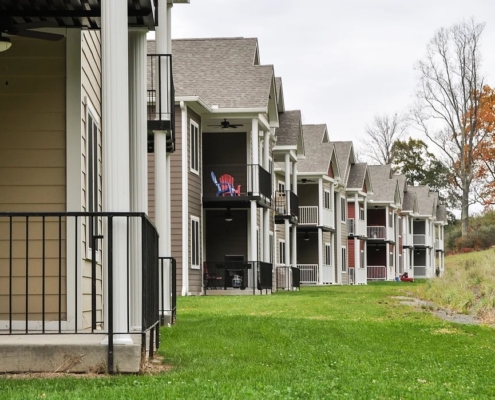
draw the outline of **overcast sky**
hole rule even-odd
[[[274,65],[276,76],[282,77],[286,110],[301,109],[304,124],[327,123],[332,140],[354,140],[357,146],[364,134],[365,126],[371,123],[375,114],[392,113],[406,110],[412,101],[417,80],[414,64],[425,54],[427,44],[438,28],[451,26],[465,18],[474,17],[477,22],[486,22],[482,43],[483,69],[488,84],[495,87],[495,0],[256,0],[191,0],[189,4],[174,4],[172,18],[172,37],[177,38],[258,37],[261,63]]]

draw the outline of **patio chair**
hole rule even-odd
[[[211,177],[213,181],[217,188],[217,191],[216,196],[222,196],[220,195],[230,194],[232,189],[231,188],[228,182],[219,182],[216,177],[215,173],[211,170]]]
[[[231,196],[240,196],[240,193],[241,185],[237,185],[237,189],[234,184],[234,179],[231,175],[227,174],[223,174],[223,175],[219,177],[219,183],[222,184],[228,185],[229,189],[230,187],[230,192],[229,192]],[[226,196],[227,194],[228,193],[224,193],[221,195]]]
[[[221,288],[221,283],[222,277],[217,275],[213,273],[209,273],[209,272],[206,265],[204,265],[204,281],[205,289],[217,289]]]

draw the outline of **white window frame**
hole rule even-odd
[[[199,163],[200,159],[199,154],[200,154],[199,133],[199,125],[194,121],[190,119],[190,172],[195,173],[193,174],[199,175]]]
[[[345,197],[341,197],[340,202],[341,200],[341,222],[346,222],[347,208],[347,201]]]
[[[99,168],[99,139],[101,134],[100,123],[100,119],[96,110],[88,97],[85,97],[86,137],[86,180],[85,185],[86,207],[86,212],[96,212],[100,211],[99,194],[100,183]],[[89,217],[86,218],[86,260],[93,260],[93,250],[91,246],[92,236],[90,229],[92,225]],[[96,129],[96,136],[91,138],[89,137],[95,133],[89,133],[89,122],[91,118],[92,123],[92,127]],[[96,223],[98,229],[97,233],[102,235],[102,229],[101,218],[97,218]],[[100,249],[96,249],[96,262],[99,263],[101,258],[100,253]],[[92,178],[89,171],[94,171],[95,167],[96,168]],[[92,201],[90,195],[94,191]],[[93,166],[91,167],[91,161],[93,161]],[[93,186],[91,191],[89,188]],[[93,148],[90,147],[93,143]]]
[[[364,221],[365,219],[365,214],[364,207],[361,207],[360,205],[359,210],[359,219]]]
[[[278,250],[279,248],[279,264],[282,265],[286,265],[285,260],[285,249],[286,243],[284,239],[279,239]]]
[[[389,252],[389,267],[393,267],[394,265],[394,253],[390,251]]]
[[[280,192],[284,192],[285,194],[285,182],[284,182],[280,180],[278,180],[277,183],[277,190]]]
[[[325,260],[324,259],[325,265],[331,266],[332,264],[333,266],[332,259],[331,243],[327,242],[325,243],[324,244],[325,250],[324,254]]]
[[[324,200],[323,207],[330,210],[332,209],[331,198],[331,194],[330,190],[325,189],[324,192]]]
[[[348,269],[347,262],[348,264],[347,255],[347,249],[345,246],[341,246],[341,253],[342,269],[342,273],[347,273]]]
[[[191,269],[200,269],[200,259],[201,257],[200,252],[201,248],[200,243],[200,217],[190,215],[190,242],[191,244],[190,251]]]
[[[360,268],[365,268],[365,257],[364,250],[360,250]]]

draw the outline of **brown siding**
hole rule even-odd
[[[13,47],[8,51],[0,54],[0,212],[17,211],[21,212],[40,211],[66,211],[65,167],[66,163],[65,148],[66,122],[65,101],[66,85],[65,56],[65,40],[57,42],[41,41],[12,37]],[[29,320],[41,320],[41,294],[28,294],[28,310],[25,309],[26,299],[26,280],[29,288],[29,293],[40,293],[42,271],[41,220],[33,217],[28,223],[20,220],[14,221],[13,230],[13,305],[14,319],[24,318],[27,310]],[[45,289],[47,294],[56,299],[58,294],[58,225],[52,221],[46,225],[46,258]],[[3,220],[0,225],[0,293],[9,293],[8,283],[9,269],[9,224]],[[62,227],[62,305],[62,314],[65,319],[65,222]],[[46,301],[47,319],[58,319],[58,301]],[[0,295],[0,319],[8,319],[5,314],[8,310],[8,297]],[[26,273],[26,224],[29,230],[29,271]]]
[[[355,202],[349,202],[348,204],[347,202],[348,208],[348,218],[352,218],[357,219],[356,216]]]
[[[201,218],[201,198],[202,190],[201,181],[203,165],[202,161],[201,142],[201,117],[190,109],[188,109],[188,153],[188,192],[189,196],[188,201],[189,215],[200,218],[200,233],[203,228]],[[195,122],[199,127],[199,143],[200,147],[199,152],[199,175],[190,171],[191,139],[191,120]],[[191,294],[197,294],[201,293],[203,285],[202,282],[202,269],[193,269],[189,268],[189,290]],[[192,250],[191,229],[190,219],[189,221],[189,265],[191,265]],[[202,235],[200,234],[200,254],[202,254]],[[202,260],[200,256],[200,265],[202,264]]]
[[[349,239],[348,242],[348,266],[351,267],[355,267],[355,255],[354,251],[355,251],[354,239]]]

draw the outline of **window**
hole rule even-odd
[[[191,216],[191,269],[200,269],[200,234],[199,236],[200,228],[200,222],[198,217]]]
[[[341,248],[342,260],[342,272],[347,272],[347,259],[346,248],[344,247]]]
[[[390,252],[389,255],[389,265],[390,267],[394,266],[394,256],[393,252]]]
[[[401,217],[399,217],[398,220],[398,234],[400,238],[402,235],[402,224]]]
[[[388,225],[391,229],[393,226],[393,216],[392,212],[389,212],[388,217],[389,217],[388,220]]]
[[[346,221],[346,213],[347,203],[345,197],[341,197],[341,221],[344,222]]]
[[[360,207],[359,214],[360,221],[361,220],[365,220],[365,212],[363,207]]]
[[[89,100],[87,100],[86,109],[86,194],[87,198],[86,207],[86,211],[91,213],[100,211],[100,174],[99,167],[100,163],[99,150],[99,126],[97,118],[97,114]],[[98,260],[98,240],[95,240],[95,237],[101,235],[101,219],[97,217],[88,217],[86,222],[87,226],[87,232],[86,236],[87,246],[87,258],[92,259],[93,249]]]
[[[326,190],[324,192],[324,208],[329,209],[331,209],[331,200],[330,191]]]
[[[365,267],[365,263],[364,250],[361,250],[360,253],[360,268],[364,268]]]
[[[285,264],[285,241],[283,240],[279,240],[279,264]]]
[[[278,181],[278,191],[285,192],[285,183],[282,181]]]
[[[190,171],[199,174],[199,125],[191,120],[190,123]]]
[[[325,243],[325,265],[332,265],[331,248],[331,244],[329,243]]]

